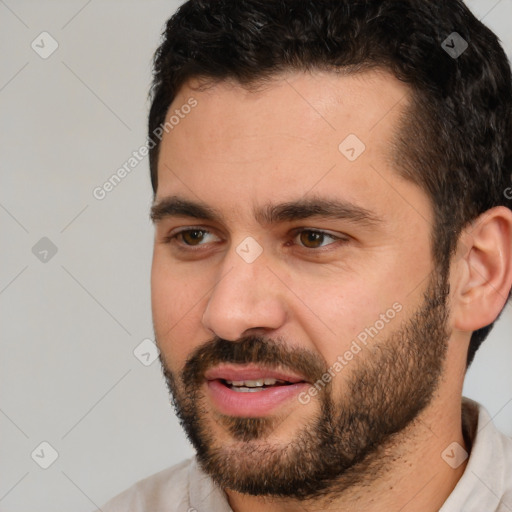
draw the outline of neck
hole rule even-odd
[[[398,433],[376,452],[370,461],[364,461],[349,474],[340,477],[340,489],[327,496],[299,503],[282,498],[256,497],[242,494],[229,490],[225,490],[233,512],[292,512],[298,509],[306,511],[313,510],[364,512],[380,512],[384,510],[399,510],[403,512],[436,512],[446,500],[463,474],[467,461],[454,469],[441,455],[455,441],[469,453],[469,447],[465,446],[462,430],[461,409],[461,394],[448,396],[441,391],[430,405],[403,431]],[[457,446],[454,453],[449,449],[445,454],[445,458],[454,466],[457,455]],[[350,486],[344,485],[347,481],[351,482]]]

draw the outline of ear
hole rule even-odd
[[[459,240],[459,253],[461,257],[455,265],[456,280],[455,293],[452,304],[454,327],[462,331],[474,331],[490,324],[495,321],[505,305],[512,286],[512,210],[501,206],[486,211],[464,230]]]

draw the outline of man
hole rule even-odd
[[[479,22],[459,0],[303,0],[190,0],[168,21],[163,41],[156,54],[149,125],[150,169],[155,195],[151,215],[156,227],[152,279],[153,322],[163,370],[180,421],[196,451],[197,456],[142,481],[101,507],[103,511],[278,512],[302,510],[512,512],[512,441],[496,430],[483,406],[461,397],[465,371],[509,298],[512,285],[512,193],[512,87],[509,63],[494,34]]]

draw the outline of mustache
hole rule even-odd
[[[301,375],[309,382],[316,382],[326,371],[328,366],[325,360],[318,354],[307,349],[287,346],[282,340],[271,340],[261,336],[250,335],[235,341],[229,341],[217,337],[207,342],[194,350],[188,358],[180,375],[182,381],[185,385],[194,387],[200,384],[204,379],[204,373],[209,369],[222,363],[241,364],[248,364],[252,363],[270,369],[290,370]]]

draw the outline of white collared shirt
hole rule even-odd
[[[497,430],[488,413],[481,405],[468,399],[463,398],[463,423],[465,436],[471,444],[471,451],[467,465],[463,475],[439,512],[512,512],[512,440]],[[138,482],[128,489],[111,500],[101,508],[101,512],[232,512],[225,494],[199,466],[193,457]]]

